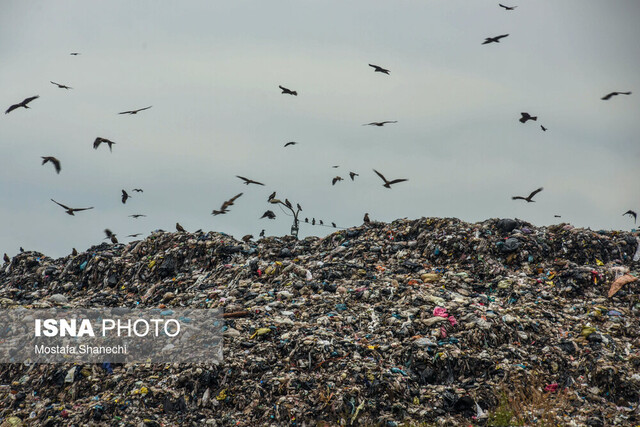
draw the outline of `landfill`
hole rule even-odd
[[[640,239],[638,232],[595,231],[564,224],[538,227],[518,219],[492,219],[473,224],[450,218],[425,218],[370,224],[338,231],[323,238],[268,237],[244,242],[220,232],[154,232],[145,239],[125,244],[102,243],[74,256],[52,259],[38,252],[19,253],[0,269],[0,309],[65,307],[222,308],[223,362],[188,364],[70,364],[0,364],[0,426],[61,425],[167,426],[172,425],[245,426],[314,426],[509,425],[514,419],[504,405],[520,396],[537,396],[540,405],[522,403],[527,425],[640,425]],[[543,424],[551,416],[554,424]]]

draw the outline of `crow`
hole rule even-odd
[[[186,231],[177,221],[175,226],[177,231],[180,232],[184,232]]]
[[[370,222],[369,214],[367,213],[365,213],[363,220],[364,223],[369,224]]]
[[[336,182],[341,181],[344,179],[339,176],[337,176],[332,179],[332,185],[335,185]]]
[[[499,40],[506,37],[510,34],[503,34],[505,35],[501,35],[493,37],[489,37],[485,38],[485,40],[482,44],[482,45],[492,43],[498,43],[501,41]]]
[[[264,184],[247,178],[240,176],[235,176],[238,178],[244,181],[244,184],[248,185],[251,184],[255,184],[264,186]]]
[[[121,200],[124,205],[126,202],[131,196],[129,196],[127,192],[123,189],[122,192]]]
[[[260,238],[261,236],[261,238],[265,236],[265,231],[266,230],[262,229],[259,235]]]
[[[298,203],[297,202],[297,207],[298,211],[302,211],[301,205]]]
[[[324,225],[322,220],[319,220],[319,224],[322,225]]]
[[[538,193],[543,190],[543,187],[541,187],[531,192],[527,197],[519,196],[514,196],[513,195],[512,200],[519,200],[517,199],[525,200],[529,203],[531,202],[535,202],[535,201],[531,199]]]
[[[58,202],[53,199],[50,200],[52,201],[65,209],[67,214],[74,216],[74,212],[82,211],[86,210],[93,209],[93,207],[83,208],[71,208]]]
[[[359,176],[360,175],[354,172],[349,172],[349,175],[352,181],[354,181],[355,176]]]
[[[292,145],[296,145],[298,143],[294,141],[289,141],[291,142],[287,142],[284,146],[285,148]]]
[[[284,204],[285,202],[285,204],[288,208],[293,210],[293,208],[291,202],[287,199],[286,198]]]
[[[138,113],[138,112],[146,110],[151,108],[153,106],[147,106],[149,107],[141,108],[139,109],[126,111],[118,113],[119,114],[128,114],[133,115]]]
[[[134,238],[142,234],[143,233],[137,233],[133,234],[127,235],[127,237],[131,237]]]
[[[129,215],[129,217],[136,218],[136,219],[140,217],[146,217],[146,215],[142,214],[131,214],[133,215]]]
[[[305,220],[305,223],[309,223],[309,222],[308,218],[305,218],[304,222]]]
[[[70,54],[70,55],[75,56],[80,55],[80,53],[78,52],[73,52],[71,53]]]
[[[244,193],[240,193],[225,202],[221,205],[221,206],[220,210],[213,210],[211,214],[215,216],[221,214],[225,214],[228,212],[228,208],[233,205],[235,200],[239,198]]]
[[[76,248],[72,248],[72,252],[71,255],[75,257],[76,256],[78,255],[78,252]]]
[[[93,144],[93,148],[96,149],[100,146],[101,143],[106,143],[109,147],[110,151],[112,151],[112,145],[116,143],[105,138],[99,137],[97,137],[94,142]]]
[[[315,218],[312,218],[312,225],[315,225],[316,223],[316,222]]]
[[[117,244],[118,242],[117,237],[116,239],[116,234],[112,233],[111,230],[107,229],[104,230],[104,231],[107,237],[104,239],[110,239],[113,244]]]
[[[11,260],[10,259],[6,253],[4,253],[3,259],[5,263],[10,263]]]
[[[16,109],[21,107],[26,108],[30,108],[27,104],[40,97],[37,94],[36,96],[30,97],[25,99],[21,102],[17,104],[12,105],[5,111],[5,115],[12,111]]]
[[[381,122],[373,122],[365,124],[363,124],[363,126],[372,125],[372,126],[376,126],[380,127],[386,125],[384,124],[393,123],[397,123],[397,121],[385,121]]]
[[[279,84],[279,88],[283,91],[280,93],[285,94],[289,94],[295,96],[297,96],[297,91],[291,90],[280,85]]]
[[[56,171],[59,174],[61,170],[61,166],[60,162],[57,158],[50,156],[41,156],[42,160],[43,158],[42,165],[43,165],[47,163],[47,162],[51,162],[53,164]]]
[[[626,92],[612,92],[608,94],[601,98],[603,100],[608,100],[614,96],[621,95],[631,95],[632,92],[630,91]]]
[[[517,6],[511,6],[513,7],[502,5],[504,4],[500,4],[498,5],[508,11],[510,11],[514,10]]]
[[[265,211],[263,215],[262,215],[260,219],[266,218],[271,219],[275,219],[276,217],[275,213],[273,211],[269,210]]]
[[[632,210],[629,210],[623,214],[623,216],[625,215],[629,215],[629,216],[634,218],[634,225],[636,222],[637,218],[637,214],[636,212]]]
[[[332,224],[333,228],[336,228],[337,227],[335,223],[335,222],[330,223]]]
[[[378,72],[383,73],[389,75],[389,70],[373,64],[368,64],[370,67],[374,68],[374,72]]]
[[[407,181],[409,180],[407,179],[397,179],[390,181],[389,181],[379,172],[374,169],[372,170],[384,181],[384,185],[383,186],[390,189],[391,187],[391,185],[402,182]]]
[[[522,123],[526,123],[529,120],[537,121],[537,116],[531,116],[529,113],[525,112],[521,112],[521,118],[518,120]]]
[[[59,88],[64,89],[73,89],[73,88],[68,86],[51,81],[49,82],[55,85]]]
[[[274,191],[268,198],[268,200],[269,202],[274,199],[276,195],[276,191]]]

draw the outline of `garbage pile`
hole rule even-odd
[[[4,264],[0,273],[0,307],[161,307],[223,308],[224,360],[220,365],[88,364],[44,365],[26,364],[0,364],[0,422],[2,426],[74,424],[155,426],[174,425],[251,426],[418,425],[496,425],[496,412],[513,389],[531,396],[535,387],[544,396],[546,417],[551,413],[563,425],[632,425],[640,423],[640,260],[640,238],[637,233],[580,229],[564,224],[538,228],[521,220],[493,219],[471,225],[456,219],[426,218],[369,224],[336,232],[323,238],[270,237],[244,243],[220,232],[155,232],[146,239],[124,245],[103,243],[75,256],[53,259],[36,252],[23,252]],[[528,415],[532,419],[544,417],[533,408]]]

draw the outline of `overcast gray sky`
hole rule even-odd
[[[187,1],[4,1],[0,18],[0,107],[5,109],[29,96],[40,95],[27,110],[21,108],[0,117],[1,166],[0,251],[14,255],[20,246],[58,257],[100,242],[107,227],[127,242],[126,234],[173,229],[177,220],[186,228],[221,231],[239,237],[245,234],[288,234],[292,220],[265,201],[272,191],[304,207],[301,216],[334,222],[343,227],[361,224],[365,211],[376,221],[427,216],[456,217],[473,222],[495,217],[517,217],[542,226],[563,220],[582,227],[629,230],[634,224],[621,214],[629,209],[640,210],[640,25],[640,3],[635,0],[502,1],[518,8],[507,12],[495,1]],[[212,216],[210,212],[238,192],[245,192],[226,215]],[[545,188],[532,204],[511,200],[511,195],[525,195],[541,185]],[[63,170],[58,176],[51,165],[40,166],[40,155],[60,158]],[[410,179],[386,190],[372,168],[391,178]],[[333,229],[301,224],[301,236],[328,234]],[[50,198],[73,207],[95,206],[93,210],[67,215]],[[111,154],[105,145],[94,151],[91,144],[98,135],[116,141]],[[266,187],[244,186],[234,175],[242,175],[265,183]],[[486,37],[510,34],[498,44],[480,45]],[[519,123],[522,110],[538,116],[538,122]],[[153,108],[132,116],[116,113],[149,105]],[[599,99],[610,91],[634,91],[605,101]],[[373,72],[369,62],[392,70],[389,76]],[[361,124],[384,120],[399,121],[381,128]],[[279,84],[298,91],[298,97],[280,94]],[[258,219],[266,209],[274,209],[276,220]],[[122,188],[133,196],[124,206],[119,200]],[[74,88],[66,91],[48,83],[52,80]],[[347,179],[332,186],[331,179],[337,175]],[[348,179],[348,171],[360,173],[354,182]],[[147,214],[147,218],[128,218],[133,213]],[[300,143],[285,149],[287,140]]]

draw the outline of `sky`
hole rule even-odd
[[[503,1],[517,9],[507,12],[497,2],[453,0],[281,1],[39,1],[3,0],[0,21],[0,109],[39,94],[35,101],[0,117],[0,222],[0,251],[14,256],[20,247],[58,257],[102,242],[107,227],[123,242],[133,241],[125,235],[162,229],[174,232],[176,221],[188,230],[220,231],[239,238],[246,234],[287,235],[293,220],[266,199],[271,192],[303,206],[300,215],[345,227],[360,225],[366,211],[372,220],[391,221],[398,218],[455,217],[471,222],[511,216],[542,226],[564,221],[581,228],[631,230],[635,223],[622,212],[640,209],[640,25],[640,3],[634,0]],[[334,228],[301,224],[300,237],[328,235]],[[241,191],[242,195],[225,215],[213,216],[210,212]],[[387,190],[373,168],[390,178],[409,179]],[[51,198],[72,207],[95,207],[70,217]],[[41,165],[41,156],[56,156],[63,164],[58,175],[51,164]],[[113,153],[104,144],[94,151],[92,144],[97,136],[114,140]],[[510,197],[525,195],[544,186],[531,204]],[[265,183],[265,187],[243,185],[236,174]],[[386,119],[398,121],[380,128],[362,124]],[[481,45],[486,37],[509,34],[498,43]],[[633,91],[606,101],[599,99],[611,91]],[[529,112],[539,120],[519,123],[521,112]],[[277,214],[276,220],[258,219],[269,208]],[[298,96],[280,94],[279,84],[297,91]],[[390,69],[390,75],[375,72],[368,63]],[[153,106],[133,116],[118,112]],[[119,199],[124,188],[133,197],[124,204]],[[60,89],[49,81],[70,85],[71,90]],[[360,174],[351,182],[349,171]],[[330,185],[336,175],[345,179]],[[129,214],[148,215],[134,220]]]

